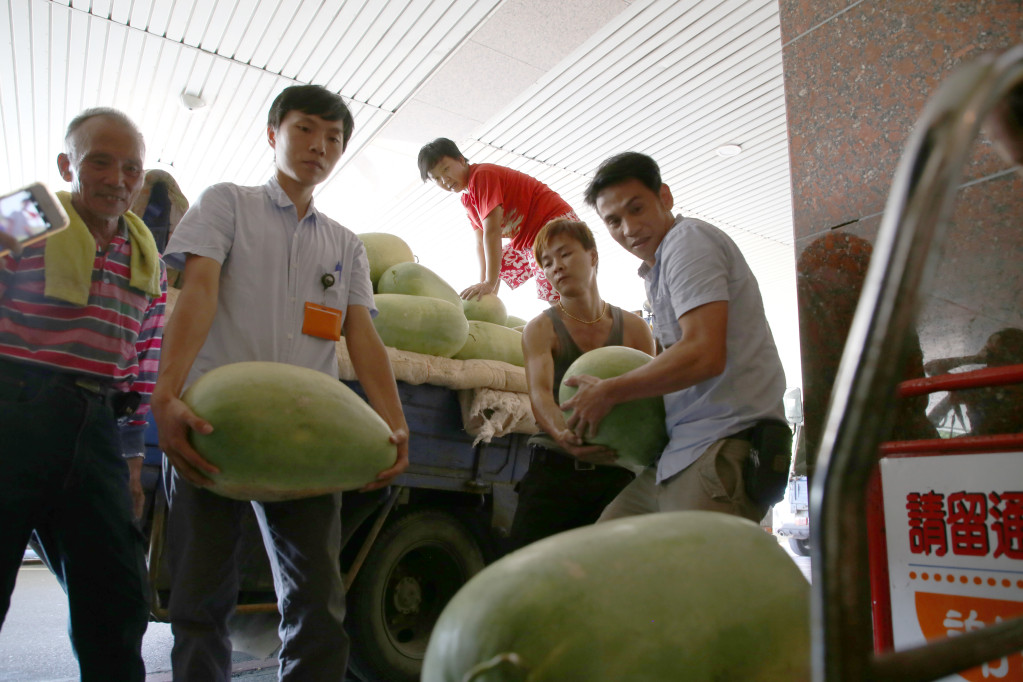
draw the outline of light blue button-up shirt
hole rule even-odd
[[[681,339],[678,318],[699,306],[718,301],[728,301],[727,358],[724,373],[689,388],[665,395],[666,425],[670,439],[657,465],[657,482],[670,478],[689,466],[715,441],[743,430],[764,418],[784,419],[783,395],[785,388],[784,371],[765,314],[761,294],[756,280],[738,247],[723,231],[703,221],[679,216],[656,250],[654,266],[644,263],[638,272],[645,280],[646,293],[652,309],[654,333],[665,348]]]
[[[306,301],[342,310],[346,318],[348,305],[363,305],[376,315],[365,247],[354,233],[310,206],[305,217],[299,222],[296,208],[274,177],[263,186],[248,187],[225,183],[214,185],[205,190],[176,227],[165,251],[165,261],[172,267],[183,268],[186,253],[208,257],[222,263],[217,310],[210,332],[192,367],[187,385],[212,368],[239,361],[275,361],[306,367],[338,377],[335,342],[301,333]],[[325,274],[333,274],[334,284],[325,288],[322,281]],[[175,314],[187,314],[187,310],[175,310]]]

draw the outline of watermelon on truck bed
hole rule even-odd
[[[522,349],[522,332],[497,324],[475,320],[468,320],[468,334],[465,344],[453,357],[457,359],[481,359],[501,361],[521,367],[524,366],[524,357]]]
[[[373,319],[373,323],[383,343],[387,346],[423,354],[444,357],[453,357],[465,343],[468,333],[468,322],[458,307],[438,298],[403,294],[391,294],[381,293],[374,296],[378,314]]]
[[[414,256],[412,250],[404,240],[393,234],[377,232],[370,232],[357,235],[362,242],[366,251],[370,269],[370,276],[375,292],[379,280],[384,271],[395,264],[414,261]]]
[[[467,319],[488,322],[504,326],[508,316],[506,307],[499,297],[494,294],[485,294],[478,299],[474,297],[462,300],[463,311]]]
[[[404,262],[393,265],[383,272],[377,283],[377,293],[391,293],[434,297],[448,302],[457,307],[461,307],[461,300],[458,293],[440,276],[425,266],[414,262]]]

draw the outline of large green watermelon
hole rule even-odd
[[[382,293],[391,293],[434,297],[448,302],[455,306],[461,307],[462,303],[458,292],[437,274],[428,268],[418,263],[410,262],[406,262],[393,265],[383,272],[377,283],[377,292]]]
[[[474,576],[445,607],[432,632],[423,664],[421,682],[806,682],[810,681],[809,583],[774,538],[749,521],[723,513],[690,511],[641,515],[568,531],[545,539],[506,556]]]
[[[182,398],[192,411],[212,424],[214,431],[207,435],[190,431],[190,441],[196,450],[222,471],[213,477],[212,491],[236,499],[274,501],[360,488],[396,462],[397,447],[389,441],[391,429],[364,400],[341,382],[321,372],[284,363],[262,362],[242,362],[222,366],[206,373],[187,389]]]
[[[369,263],[371,280],[375,290],[382,274],[390,267],[398,263],[415,261],[414,254],[406,242],[398,236],[388,233],[370,232],[357,235],[364,245]]]
[[[424,354],[451,357],[463,347],[468,334],[468,323],[460,308],[438,298],[403,294],[375,294],[375,304],[379,312],[373,319],[373,323],[381,339],[386,346]]]
[[[453,357],[459,359],[482,359],[503,361],[520,367],[524,366],[524,358],[522,348],[522,333],[510,328],[492,323],[475,320],[468,320],[469,329],[466,342],[463,346]]]
[[[494,294],[486,294],[478,299],[474,297],[462,300],[463,311],[467,319],[488,322],[500,325],[504,325],[507,319],[507,310],[500,298]]]
[[[587,442],[594,444],[604,445],[615,450],[618,455],[618,464],[648,466],[659,457],[668,442],[663,397],[653,397],[617,404],[599,424],[596,436]],[[578,388],[565,385],[564,380],[575,375],[591,375],[601,379],[618,376],[646,364],[653,358],[644,352],[626,346],[606,346],[586,352],[570,365],[559,389],[559,404],[563,404],[577,393]]]

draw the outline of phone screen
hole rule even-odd
[[[43,233],[51,227],[35,198],[29,190],[22,190],[0,198],[0,228],[6,233],[19,241],[24,241]]]

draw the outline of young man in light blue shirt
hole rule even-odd
[[[159,378],[152,402],[162,446],[169,462],[167,550],[171,577],[169,612],[175,641],[172,653],[173,679],[218,681],[230,678],[231,648],[226,621],[235,607],[238,585],[236,553],[242,504],[203,489],[215,468],[188,445],[188,429],[207,433],[217,426],[198,418],[179,398],[184,388],[204,373],[225,364],[243,361],[277,361],[310,368],[337,378],[336,338],[302,330],[307,301],[342,312],[344,335],[355,371],[371,405],[391,428],[399,459],[369,487],[385,486],[408,466],[408,431],[386,351],[373,326],[374,301],[365,249],[356,235],[316,210],[311,197],[315,186],[326,179],[342,155],[355,123],[341,97],[320,86],[288,87],[275,100],[268,115],[268,140],[275,153],[275,174],[263,187],[242,187],[227,182],[209,187],[181,220],[167,246],[165,257],[184,269],[185,282],[165,334]],[[290,501],[252,504],[270,556],[281,619],[280,680],[342,681],[347,667],[348,641],[342,625],[345,609],[339,562],[341,543],[340,493]]]
[[[615,378],[601,380],[586,376],[569,379],[581,390],[562,407],[574,410],[568,424],[580,437],[592,432],[615,404],[639,398],[664,395],[669,443],[658,461],[641,474],[605,509],[600,521],[658,511],[703,510],[726,512],[759,521],[768,509],[748,498],[742,473],[750,450],[751,428],[764,420],[784,420],[783,396],[786,378],[765,314],[758,284],[738,248],[723,231],[700,220],[672,215],[673,197],[652,158],[629,151],[602,162],[586,192],[586,200],[597,212],[615,240],[643,262],[640,268],[653,314],[654,333],[665,350],[647,365]]]

